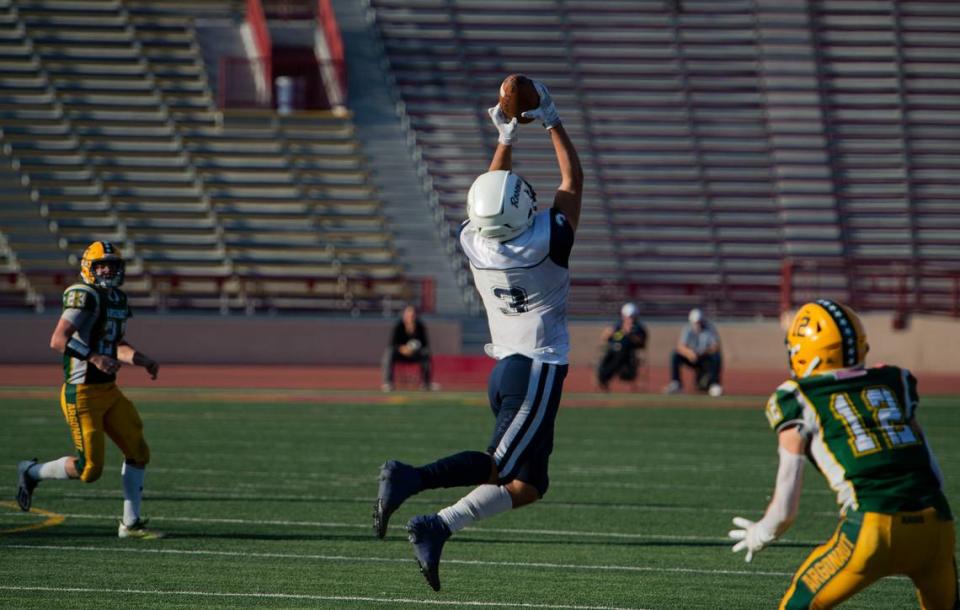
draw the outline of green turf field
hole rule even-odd
[[[461,497],[461,490],[440,490],[415,496],[394,515],[387,541],[373,538],[370,516],[379,465],[388,457],[420,463],[466,448],[485,449],[493,418],[476,395],[437,394],[426,403],[416,394],[390,404],[349,404],[343,393],[327,398],[263,393],[261,402],[238,402],[186,392],[130,392],[142,414],[153,453],[143,511],[170,537],[159,541],[117,540],[116,529],[121,507],[118,453],[111,445],[104,477],[94,485],[47,481],[35,493],[34,506],[47,514],[22,514],[13,505],[16,461],[29,457],[51,459],[70,452],[69,437],[52,388],[49,398],[20,399],[0,389],[0,477],[5,491],[0,503],[0,607],[151,608],[181,607],[468,608],[774,608],[795,569],[813,546],[829,537],[836,523],[834,498],[821,477],[809,466],[800,517],[787,537],[746,564],[725,539],[732,516],[760,517],[772,487],[776,465],[775,439],[762,413],[763,398],[750,410],[742,398],[690,400],[648,395],[623,408],[568,408],[561,411],[551,469],[552,487],[544,501],[464,530],[447,543],[441,568],[442,592],[431,591],[417,570],[402,525],[414,514],[433,512]],[[960,498],[960,400],[925,399],[920,414],[946,476],[955,508]],[[855,597],[844,607],[869,609],[917,607],[909,581],[889,578]]]

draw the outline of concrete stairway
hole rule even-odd
[[[358,135],[373,172],[373,179],[383,202],[383,210],[394,236],[394,245],[409,277],[431,277],[435,279],[437,314],[460,315],[466,313],[465,292],[453,269],[461,269],[453,239],[446,237],[447,227],[439,228],[429,198],[412,160],[406,132],[395,111],[395,102],[377,43],[370,30],[365,16],[365,3],[354,0],[333,0],[348,59],[348,105],[353,112]]]

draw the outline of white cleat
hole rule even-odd
[[[147,528],[148,520],[142,519],[138,519],[136,522],[128,526],[121,521],[118,530],[118,537],[122,539],[131,538],[147,540],[159,539],[164,537],[163,533]]]
[[[712,397],[720,397],[723,393],[723,387],[719,384],[712,384],[708,390],[708,394]]]

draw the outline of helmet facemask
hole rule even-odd
[[[108,242],[95,242],[85,250],[81,263],[81,277],[86,284],[93,285],[105,289],[118,287],[123,284],[125,277],[125,262],[122,258],[118,249]]]
[[[122,285],[124,281],[125,269],[125,262],[121,259],[102,259],[93,262],[91,266],[93,275],[95,279],[94,283],[101,288],[113,288]]]

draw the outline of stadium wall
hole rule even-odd
[[[396,319],[373,320],[345,318],[269,317],[162,315],[138,315],[128,324],[126,338],[132,344],[163,363],[199,364],[281,364],[356,365],[378,364]],[[0,317],[0,326],[8,342],[0,352],[0,364],[35,364],[56,361],[56,356],[48,347],[50,335],[56,324],[56,316],[38,315],[8,315]],[[431,345],[435,353],[460,353],[460,321],[428,320],[428,329]]]
[[[378,365],[394,320],[331,318],[146,315],[133,318],[126,335],[130,342],[164,363],[355,365]],[[895,332],[890,315],[867,315],[862,318],[869,334],[871,363],[890,362],[921,372],[956,374],[956,345],[960,344],[960,321],[941,317],[913,317],[907,329]],[[718,323],[724,349],[725,367],[730,370],[771,370],[787,366],[783,346],[783,331],[777,321]],[[11,314],[0,316],[4,344],[0,351],[0,364],[34,364],[56,362],[56,358],[47,345],[57,319],[54,315]],[[597,322],[575,322],[571,324],[572,345],[571,362],[576,365],[593,365],[601,355],[600,335],[606,324]],[[650,335],[647,359],[652,366],[665,367],[683,324],[653,321],[647,325]],[[461,354],[461,326],[459,320],[426,318],[435,354]]]
[[[960,344],[960,321],[951,318],[931,316],[914,316],[905,330],[893,330],[893,316],[885,314],[868,314],[861,317],[867,331],[870,348],[867,362],[896,364],[918,372],[956,374],[956,346]],[[784,331],[778,321],[746,321],[742,322],[721,322],[717,324],[723,348],[724,366],[731,371],[786,369],[787,364],[784,346]],[[648,323],[648,360],[652,366],[666,367],[682,328],[682,323]],[[574,351],[572,362],[576,364],[586,364],[597,361],[600,351],[599,337],[604,325],[572,324],[571,329]]]

